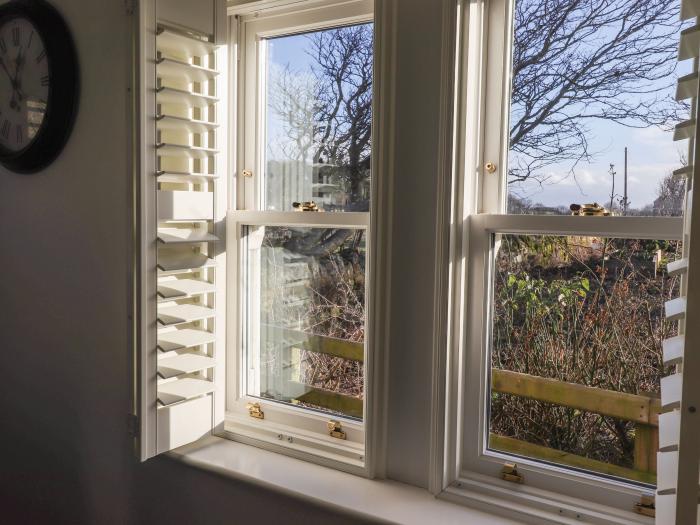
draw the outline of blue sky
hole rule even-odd
[[[288,64],[295,73],[310,72],[312,61],[306,51],[309,45],[308,37],[304,35],[286,36],[267,40],[267,57],[268,79],[275,68],[285,68]],[[274,147],[269,147],[270,143],[277,144],[285,142],[281,118],[268,107],[267,116],[267,155],[268,160],[283,160],[284,155]]]
[[[594,202],[604,203],[610,200],[611,179],[609,172],[610,163],[615,164],[616,175],[616,193],[622,194],[624,158],[624,148],[628,147],[628,197],[631,208],[640,208],[652,203],[656,197],[659,181],[669,173],[680,166],[680,156],[687,153],[687,141],[676,142],[672,140],[673,132],[654,127],[646,128],[629,128],[613,122],[599,120],[589,123],[591,131],[590,149],[595,155],[591,162],[577,165],[574,176],[568,175],[572,166],[567,163],[551,166],[545,171],[557,183],[541,186],[536,183],[523,184],[518,189],[518,194],[548,206],[568,206],[572,203]],[[312,59],[307,53],[309,43],[307,35],[301,34],[272,39],[268,41],[268,67],[291,65],[291,69],[296,72],[310,71]],[[281,125],[278,117],[270,111],[268,115],[268,142],[284,141]],[[688,73],[691,64],[680,64],[677,75]],[[280,158],[278,153],[270,157]]]
[[[616,123],[600,120],[591,124],[592,136],[589,149],[597,154],[591,163],[580,163],[574,170],[575,176],[568,175],[571,165],[566,163],[555,165],[545,170],[557,184],[539,186],[536,182],[521,186],[517,193],[535,202],[550,206],[562,205],[567,207],[572,203],[594,202],[602,203],[609,202],[612,180],[609,174],[610,164],[614,164],[617,173],[615,181],[615,193],[623,195],[624,148],[628,147],[628,199],[632,208],[640,208],[653,202],[657,195],[657,188],[660,180],[670,172],[681,166],[680,159],[681,154],[687,155],[687,141],[673,142],[673,131],[666,131],[655,127],[645,128],[629,128]]]

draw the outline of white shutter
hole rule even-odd
[[[678,100],[691,99],[692,107],[691,119],[676,126],[675,140],[689,139],[689,166],[676,171],[673,176],[687,180],[682,259],[668,265],[669,274],[681,275],[680,296],[667,302],[665,306],[666,319],[678,322],[679,334],[663,342],[663,364],[672,367],[673,373],[661,380],[662,412],[659,418],[659,441],[656,506],[656,523],[663,525],[684,525],[700,523],[698,516],[698,501],[700,481],[700,380],[700,312],[700,242],[692,237],[692,230],[700,231],[700,205],[692,196],[695,178],[699,178],[700,152],[698,121],[699,84],[698,79],[698,58],[700,54],[700,25],[696,25],[681,32],[678,60],[693,59],[694,72],[679,79],[676,96]],[[700,16],[700,0],[682,0],[681,18],[687,19]]]
[[[225,147],[225,92],[226,50],[219,46],[214,34],[206,34],[187,28],[184,8],[192,5],[164,0],[147,0],[141,10],[141,90],[140,121],[141,125],[140,216],[140,311],[139,352],[141,437],[140,458],[145,459],[188,443],[210,433],[223,417],[217,416],[217,406],[223,406],[224,335],[225,250],[220,239],[226,239],[222,218],[225,214],[226,185],[219,183],[225,163],[218,148]],[[219,42],[225,39],[225,1],[209,0],[198,4],[202,10],[211,9],[211,23]],[[168,22],[158,19],[159,7],[169,4]],[[173,23],[178,11],[184,12],[180,23]]]

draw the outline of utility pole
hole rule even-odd
[[[623,204],[622,209],[623,207],[623,215],[626,215],[627,210],[628,206],[628,149],[629,148],[625,147],[624,152],[624,187]]]

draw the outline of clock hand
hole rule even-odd
[[[0,63],[2,67],[9,79],[12,86],[13,90],[10,102],[10,107],[14,109],[19,109],[19,105],[16,100],[17,90],[16,79],[14,79],[10,73],[4,60],[0,56]]]
[[[21,48],[15,60],[16,65],[15,70],[15,75],[13,85],[18,96],[20,101],[25,97],[21,89],[20,73],[23,68],[23,65],[27,62],[24,59],[22,52]]]
[[[14,88],[14,80],[8,69],[6,64],[2,57],[0,57],[0,65],[1,63],[3,69],[7,75],[11,82]]]

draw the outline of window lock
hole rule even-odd
[[[518,472],[517,468],[517,464],[513,463],[505,463],[502,469],[501,474],[502,479],[510,482],[519,483],[523,483],[524,481],[523,476]]]
[[[644,495],[640,497],[640,502],[635,504],[635,509],[637,513],[641,514],[646,516],[655,517],[655,497],[652,495]]]
[[[329,431],[329,435],[332,437],[345,440],[347,436],[345,432],[342,429],[342,424],[338,421],[332,420],[327,423],[327,427]]]
[[[293,208],[297,211],[310,212],[316,212],[320,211],[317,205],[314,201],[310,201],[306,202],[293,202],[292,204]]]
[[[247,406],[250,417],[252,417],[258,419],[264,419],[264,413],[261,409],[261,408],[260,404],[256,402],[257,403],[248,403]]]

